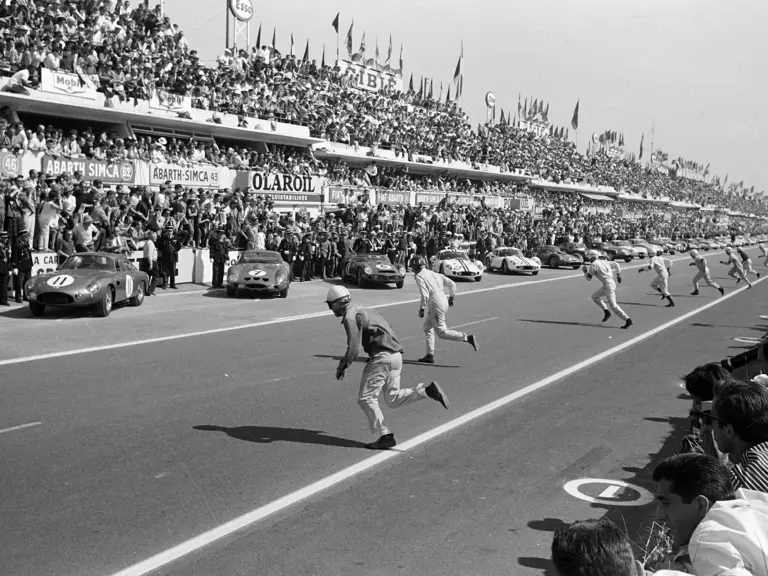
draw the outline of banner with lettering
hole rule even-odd
[[[153,164],[149,164],[149,185],[156,186],[169,182],[173,185],[179,184],[186,187],[203,188],[230,188],[230,172],[228,168],[208,165],[189,166],[185,167],[165,163]]]
[[[480,203],[480,196],[473,196],[466,194],[448,194],[448,204],[455,204],[461,206],[469,206],[477,204],[478,206]]]
[[[187,96],[170,93],[164,90],[153,90],[150,97],[149,104],[149,109],[162,110],[172,112],[179,112],[191,109],[191,96]]]
[[[403,81],[401,77],[391,73],[348,61],[339,60],[337,63],[342,71],[351,70],[357,81],[357,88],[363,89],[369,91],[377,92],[383,89],[395,90],[401,92],[403,91]]]
[[[377,202],[387,205],[410,204],[410,192],[404,191],[397,191],[381,190],[377,192]]]
[[[76,170],[81,173],[82,179],[87,181],[100,180],[105,183],[112,184],[133,184],[136,180],[136,173],[134,161],[112,162],[82,158],[67,158],[44,155],[42,159],[41,170],[44,174],[51,176],[57,176],[63,173],[73,174]]]
[[[21,158],[12,153],[5,151],[0,151],[0,175],[6,177],[17,176],[21,174]]]
[[[58,267],[58,256],[56,253],[34,252],[32,254],[32,266],[31,275],[34,276],[56,271]]]
[[[366,189],[353,187],[328,186],[325,202],[333,204],[356,204],[359,202],[358,198],[364,195]]]
[[[51,70],[45,67],[41,69],[41,91],[46,93],[66,95],[89,100],[95,100],[97,95],[98,77],[94,78],[84,74],[78,74],[56,70]]]
[[[520,198],[506,198],[506,207],[511,210],[516,210],[530,212],[534,211],[534,202],[532,198],[526,197]]]
[[[443,193],[421,193],[417,192],[415,201],[417,205],[419,204],[432,205],[436,205],[445,198],[446,195]]]
[[[270,196],[275,202],[294,202],[298,203],[315,202],[322,202],[323,186],[324,179],[320,177],[289,174],[269,174],[261,172],[249,172],[249,187],[259,193]]]

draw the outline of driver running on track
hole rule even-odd
[[[754,270],[752,263],[750,255],[741,247],[737,247],[736,250],[738,254],[742,261],[742,265],[744,269],[744,273],[745,279],[750,274],[754,274],[758,280],[760,278],[760,274]],[[738,279],[737,282],[738,285]]]
[[[675,303],[668,291],[668,284],[670,272],[672,265],[672,261],[657,255],[649,259],[648,265],[638,269],[638,273],[651,270],[656,272],[656,276],[649,285],[662,295],[662,300],[667,299],[668,303],[666,307],[674,307]]]
[[[604,316],[601,322],[606,322],[612,315],[611,310],[625,322],[621,329],[627,329],[634,323],[629,317],[618,305],[616,301],[616,283],[613,276],[614,272],[620,284],[622,280],[620,266],[614,261],[609,262],[598,259],[598,253],[591,251],[587,251],[585,258],[590,264],[585,264],[582,269],[586,279],[590,282],[594,276],[602,283],[602,287],[593,294],[592,298],[596,305],[604,311]]]
[[[746,275],[741,262],[736,254],[734,254],[733,250],[730,246],[726,248],[725,253],[728,260],[720,261],[721,264],[728,265],[732,265],[732,267],[728,273],[729,276],[736,279],[736,285],[743,279],[747,283],[749,288],[751,288],[752,284]],[[746,259],[749,259],[748,255]]]
[[[760,242],[759,244],[758,242],[758,247],[763,257],[765,257],[765,260],[763,264],[764,266],[768,266],[768,250],[765,246],[764,243]]]
[[[443,275],[429,270],[423,257],[417,256],[412,259],[411,265],[415,272],[415,280],[421,294],[419,317],[425,318],[423,328],[426,340],[426,355],[417,361],[424,363],[434,363],[435,331],[439,339],[463,342],[468,342],[477,352],[478,344],[476,336],[453,330],[448,329],[446,323],[446,315],[448,308],[453,306],[456,293],[455,282]],[[447,286],[450,297],[446,298],[444,291]]]
[[[689,252],[693,262],[688,265],[691,266],[695,266],[698,271],[693,280],[694,291],[690,294],[694,296],[699,295],[698,284],[699,286],[699,281],[704,280],[707,285],[718,290],[722,296],[725,292],[724,289],[712,281],[707,263],[704,257],[699,255],[698,250],[694,249]]]
[[[341,317],[347,336],[347,349],[336,370],[336,380],[343,380],[347,368],[356,361],[360,345],[369,356],[362,374],[358,399],[358,403],[368,419],[371,431],[379,436],[377,440],[364,446],[369,449],[383,450],[396,446],[395,437],[385,423],[378,401],[379,395],[384,388],[384,398],[389,408],[397,408],[427,398],[437,401],[445,408],[449,408],[448,397],[437,382],[432,382],[427,385],[420,383],[414,389],[400,389],[403,349],[390,325],[376,310],[351,305],[351,295],[344,286],[332,286],[327,293],[326,302],[336,317]]]

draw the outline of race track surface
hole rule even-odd
[[[680,398],[679,376],[699,364],[739,353],[750,346],[733,338],[763,336],[766,292],[763,282],[739,293],[714,254],[708,254],[714,280],[727,288],[726,298],[705,287],[699,297],[691,297],[689,258],[677,256],[670,287],[678,306],[670,310],[648,286],[653,276],[627,265],[617,298],[636,323],[626,332],[617,317],[602,325],[602,314],[588,297],[599,286],[571,270],[543,270],[536,278],[488,274],[481,283],[462,283],[448,323],[479,335],[481,348],[476,354],[468,344],[437,341],[437,365],[415,364],[424,351],[416,288],[410,277],[404,289],[351,289],[356,304],[378,306],[406,346],[403,387],[437,379],[453,402],[449,413],[429,400],[384,413],[404,451],[374,454],[361,446],[372,439],[356,399],[362,362],[349,369],[345,381],[334,380],[335,367],[345,345],[343,329],[322,302],[329,283],[293,284],[288,300],[227,299],[221,291],[194,289],[148,299],[141,308],[117,308],[108,319],[90,318],[87,313],[53,313],[39,320],[19,306],[0,313],[0,422],[2,547],[0,551],[0,573],[6,576],[45,574],[68,576],[123,574],[225,575],[304,574],[541,574],[546,572],[552,531],[563,522],[606,514],[631,526],[649,514],[649,506],[594,505],[565,493],[563,484],[579,478],[619,479],[651,490],[650,473],[657,454],[674,449],[690,402]],[[217,537],[208,532],[315,482],[322,485],[294,504]],[[640,493],[594,484],[581,487],[587,495],[630,504]],[[517,391],[526,394],[459,424],[452,421]],[[328,477],[342,470],[344,478],[329,487]],[[563,370],[570,373],[552,382],[544,380]],[[158,554],[155,563],[136,565]]]

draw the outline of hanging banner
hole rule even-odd
[[[4,151],[0,151],[0,175],[3,177],[17,176],[21,174],[21,159],[14,154],[3,150]]]
[[[34,276],[56,271],[58,267],[58,256],[56,253],[32,252],[32,265],[31,276]]]
[[[378,92],[383,89],[394,90],[402,92],[402,78],[390,73],[347,61],[340,60],[336,62],[343,72],[347,70],[351,70],[357,82],[357,88],[375,92]]]
[[[106,161],[87,159],[75,159],[43,155],[40,171],[49,176],[57,176],[63,173],[71,174],[76,171],[80,172],[84,181],[100,180],[105,183],[116,184],[131,184],[136,182],[136,171],[133,161],[125,161],[117,163],[113,163]]]
[[[516,210],[530,212],[534,210],[534,202],[532,198],[526,197],[521,198],[506,198],[506,207],[511,210]]]
[[[416,204],[436,205],[445,198],[445,193],[418,193],[417,191],[415,200]]]
[[[461,206],[468,206],[476,204],[479,204],[480,198],[466,194],[448,194],[448,200],[449,204],[455,204]]]
[[[170,181],[173,186],[177,184],[190,187],[217,188],[229,188],[229,169],[225,167],[209,166],[202,166],[184,167],[168,164],[149,164],[149,185],[157,186]]]
[[[400,191],[377,191],[377,199],[378,203],[382,203],[387,205],[410,204],[410,192]]]
[[[149,103],[149,108],[152,109],[173,112],[179,112],[191,109],[191,97],[177,94],[173,94],[163,90],[153,90],[150,96]]]
[[[366,189],[360,188],[354,188],[335,186],[329,186],[325,201],[332,204],[357,204],[359,201],[359,197],[364,195]]]
[[[84,74],[77,74],[66,72],[59,70],[53,70],[43,67],[41,70],[41,83],[40,88],[42,92],[54,94],[61,94],[89,100],[96,100],[97,92],[96,84],[91,77]]]

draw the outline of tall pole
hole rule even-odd
[[[226,21],[225,49],[228,49],[230,46],[230,31],[231,25],[230,21],[229,0],[224,0],[225,3]]]
[[[340,58],[340,40],[339,35],[340,37],[339,31],[336,32],[337,40],[337,52],[336,50],[337,56],[337,60],[335,61],[339,62]]]
[[[651,145],[650,160],[652,164],[654,149],[655,126],[655,121],[654,119],[651,135],[652,134]]]

